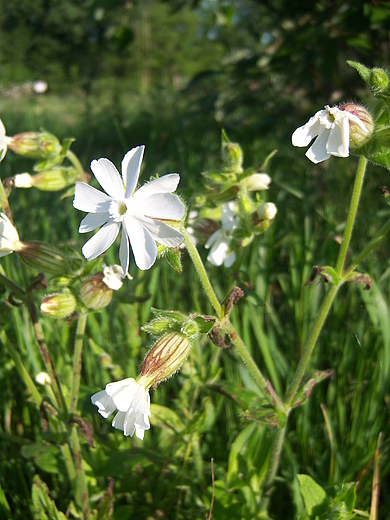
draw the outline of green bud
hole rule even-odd
[[[348,112],[359,119],[356,123],[351,119],[349,119],[350,131],[350,148],[358,148],[364,145],[372,136],[374,128],[373,120],[371,115],[363,106],[352,103],[347,103],[339,107],[340,110]]]
[[[192,320],[185,323],[182,327],[181,332],[189,338],[194,339],[198,336],[199,332],[199,328],[196,322]]]
[[[53,135],[47,132],[29,132],[18,134],[9,138],[7,146],[17,154],[36,159],[43,159],[49,157],[53,157],[57,156],[61,153],[62,147],[58,139]]]
[[[26,188],[35,187],[42,191],[58,191],[63,189],[76,183],[78,178],[78,173],[76,169],[72,167],[64,167],[60,166],[52,169],[32,176],[27,173],[19,174],[14,177],[14,186],[17,188]]]
[[[161,318],[157,318],[144,325],[142,328],[142,330],[150,334],[157,334],[155,335],[161,334],[170,330],[171,330],[172,325],[176,325],[176,322],[168,318],[163,317]]]
[[[238,143],[233,143],[229,142],[222,144],[222,152],[223,168],[228,171],[233,172],[241,173],[243,170],[242,166],[243,162],[243,153],[241,148]]]
[[[42,313],[55,318],[65,318],[71,315],[75,311],[77,303],[76,298],[70,293],[57,293],[44,297],[41,303],[40,309]]]
[[[103,282],[104,274],[102,273],[98,273],[87,280],[82,283],[80,290],[80,297],[84,305],[88,308],[93,310],[97,310],[106,307],[110,302],[112,298],[112,290]]]
[[[62,275],[67,273],[68,269],[68,264],[67,257],[58,251],[53,247],[45,243],[37,241],[27,243],[21,242],[17,253],[26,264],[46,273],[57,275]]]
[[[147,354],[141,366],[141,377],[151,385],[153,384],[155,388],[159,382],[168,378],[178,371],[183,363],[187,359],[192,347],[190,340],[185,335],[178,333],[167,333],[158,340]]]
[[[368,82],[369,86],[375,94],[379,94],[384,92],[388,89],[389,85],[389,77],[383,69],[379,68],[373,68],[369,76]]]

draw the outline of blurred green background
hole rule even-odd
[[[136,145],[146,144],[143,180],[156,173],[178,172],[187,201],[202,181],[200,172],[220,166],[221,128],[244,148],[245,166],[260,166],[270,151],[278,150],[267,171],[274,179],[266,198],[278,205],[278,214],[270,230],[248,248],[247,262],[235,272],[213,267],[209,271],[221,301],[235,283],[245,288],[246,296],[231,317],[259,364],[279,392],[286,388],[324,292],[322,284],[304,287],[313,265],[334,265],[338,249],[335,238],[342,233],[357,160],[331,160],[315,166],[304,157],[304,150],[291,148],[291,133],[324,105],[347,101],[370,102],[362,81],[345,60],[357,60],[369,67],[389,64],[390,1],[220,0],[200,1],[52,0],[0,0],[0,115],[9,135],[43,128],[61,138],[76,137],[72,147],[87,171],[93,158],[108,157],[118,166],[125,152]],[[153,410],[152,427],[142,443],[125,438],[98,415],[88,398],[111,380],[134,375],[151,340],[138,329],[151,317],[151,307],[206,313],[212,312],[188,260],[184,255],[184,273],[179,277],[161,261],[149,272],[136,272],[132,264],[133,282],[115,298],[108,311],[88,317],[80,414],[94,424],[96,449],[83,445],[91,497],[96,507],[113,477],[115,504],[113,518],[206,518],[211,499],[210,461],[213,457],[216,482],[213,518],[258,518],[257,491],[264,473],[271,436],[270,424],[262,423],[253,411],[261,397],[234,350],[220,351],[205,340],[199,342],[178,376],[152,391],[152,402],[162,408]],[[308,404],[293,412],[270,513],[276,519],[306,518],[296,475],[305,472],[330,491],[344,482],[359,482],[356,508],[368,511],[371,499],[372,463],[379,432],[383,431],[379,518],[387,519],[390,508],[389,418],[390,326],[389,302],[390,244],[387,238],[360,267],[373,278],[373,289],[367,293],[352,285],[342,288],[317,346],[313,368],[334,370],[334,377],[316,387]],[[0,422],[0,512],[7,518],[32,518],[31,492],[32,478],[37,472],[48,485],[60,511],[66,512],[71,491],[53,439],[42,433],[39,415],[2,346]],[[56,194],[19,190],[11,194],[10,203],[21,239],[68,243],[79,249],[83,242],[76,231],[82,216]],[[390,216],[378,188],[389,183],[389,171],[369,165],[350,254],[355,256]],[[23,308],[11,310],[2,305],[1,323],[17,346],[32,375],[43,369]],[[69,382],[74,326],[48,320],[44,326],[63,385]],[[2,179],[31,169],[30,162],[8,152],[0,171]],[[17,281],[20,276],[12,256],[1,260]],[[28,446],[53,447],[46,459]],[[34,93],[34,81],[47,81],[46,93]],[[109,261],[116,262],[116,246],[109,251]]]

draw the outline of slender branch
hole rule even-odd
[[[89,499],[88,488],[85,474],[83,466],[83,461],[81,451],[80,443],[78,435],[76,424],[72,424],[70,431],[70,438],[69,438],[74,460],[75,461],[76,479],[78,489],[78,493],[81,499],[81,505],[83,513],[84,520],[88,520],[90,517]]]
[[[229,317],[225,317],[220,324],[222,330],[227,333],[237,350],[241,358],[248,368],[260,388],[269,402],[280,410],[284,411],[286,409],[270,383],[264,376],[253,359],[243,341],[237,332],[235,328],[228,318]]]
[[[87,318],[87,314],[81,314],[78,319],[76,332],[75,339],[74,349],[73,364],[73,371],[69,404],[69,414],[75,413],[77,409],[78,396],[79,392],[80,381],[82,362],[82,353],[83,341]]]
[[[184,237],[185,237],[184,242],[199,277],[207,295],[219,318],[222,319],[224,314],[222,307],[217,298],[212,287],[208,277],[202,261],[199,255],[198,251],[186,229],[183,229]]]

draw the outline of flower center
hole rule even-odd
[[[128,208],[125,200],[112,200],[109,206],[108,212],[112,220],[116,221],[114,222],[119,222],[123,221],[123,220]]]

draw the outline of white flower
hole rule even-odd
[[[17,188],[29,188],[33,186],[33,180],[32,176],[28,173],[21,173],[23,174],[19,174],[15,175],[14,180],[14,187]]]
[[[244,179],[246,185],[248,190],[251,191],[257,191],[264,190],[268,189],[270,182],[271,184],[271,179],[269,175],[265,174],[255,173]]]
[[[2,161],[7,151],[8,138],[6,136],[6,131],[3,123],[0,118],[0,162]]]
[[[335,107],[325,106],[325,109],[319,111],[303,126],[296,129],[292,136],[292,145],[300,147],[306,147],[315,137],[316,139],[305,155],[314,163],[318,163],[328,159],[332,155],[340,157],[349,157],[350,122],[357,125],[363,132],[370,133],[363,122],[355,115]]]
[[[114,290],[118,290],[122,287],[123,283],[122,281],[126,276],[123,271],[122,267],[118,265],[108,266],[103,264],[103,275],[104,273],[103,281],[110,289]],[[131,279],[133,278],[128,274],[127,276]]]
[[[44,372],[40,372],[36,375],[35,379],[38,384],[43,385],[50,385],[51,383],[51,379],[48,373]]]
[[[91,398],[92,403],[98,406],[98,412],[105,418],[109,417],[114,411],[119,410],[112,422],[112,426],[123,431],[126,436],[133,436],[134,432],[138,438],[142,440],[144,436],[144,431],[150,428],[149,418],[151,414],[150,411],[150,398],[148,390],[144,385],[139,383],[134,378],[128,378],[123,380],[107,384],[104,390],[94,394]]]
[[[219,266],[223,263],[226,268],[230,267],[234,263],[236,256],[234,252],[229,252],[229,247],[232,233],[238,224],[238,219],[234,214],[235,202],[230,202],[222,205],[221,217],[222,227],[211,235],[205,245],[206,249],[212,248],[207,258],[208,261],[214,265]]]
[[[129,262],[130,246],[133,252],[136,265],[143,270],[149,269],[155,263],[157,251],[156,241],[168,247],[177,247],[184,239],[184,235],[161,220],[171,220],[180,221],[184,216],[185,208],[178,196],[172,193],[176,189],[180,179],[179,174],[168,174],[146,184],[135,192],[145,146],[139,146],[129,151],[122,160],[122,179],[113,163],[105,158],[92,161],[91,168],[98,182],[106,192],[106,194],[82,182],[76,183],[74,203],[75,208],[89,213],[82,221],[79,228],[79,233],[86,233],[102,225],[98,232],[84,244],[82,251],[87,260],[92,260],[108,249],[115,240],[122,225],[121,243],[119,252],[120,262],[124,273],[127,274]]]
[[[13,252],[14,251],[19,250],[19,246],[20,242],[18,234],[16,229],[8,218],[4,213],[0,213],[0,257],[2,257]]]

